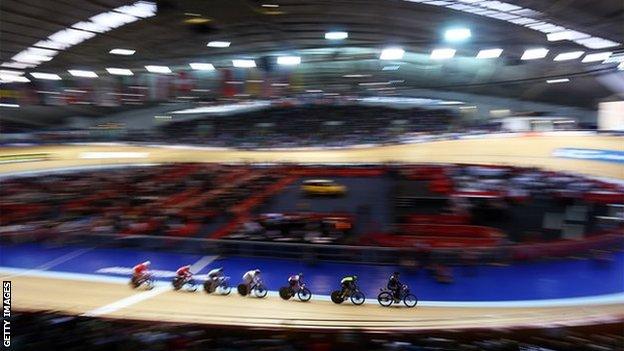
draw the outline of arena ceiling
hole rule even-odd
[[[50,72],[69,78],[68,69],[83,69],[106,73],[108,67],[128,68],[135,72],[145,71],[145,65],[165,65],[175,70],[188,69],[189,62],[210,62],[217,70],[232,67],[232,59],[252,58],[266,70],[284,69],[274,64],[275,57],[281,55],[301,56],[301,64],[290,70],[297,70],[306,89],[364,94],[387,93],[409,95],[410,89],[427,89],[499,96],[595,109],[597,102],[623,92],[614,77],[623,75],[616,62],[581,62],[586,54],[612,52],[611,58],[624,52],[624,2],[616,0],[508,0],[504,2],[485,0],[167,0],[152,3],[121,0],[3,0],[0,5],[0,69],[24,71],[25,77],[31,72]],[[469,28],[473,36],[463,43],[450,43],[444,40],[444,30],[457,27]],[[127,17],[111,20],[125,22],[103,29],[92,17],[115,11]],[[406,50],[402,59],[386,61],[379,59],[381,49],[392,46]],[[442,47],[456,49],[455,58],[436,61],[430,57],[431,50]],[[536,47],[548,48],[548,55],[543,59],[521,60],[524,50]],[[476,59],[480,49],[502,48],[502,55],[494,59]],[[565,61],[553,61],[559,53],[583,51],[583,56]],[[324,34],[330,31],[346,31],[349,37],[343,40],[326,40]],[[128,56],[110,55],[109,51],[115,48],[133,49],[135,54]],[[75,34],[75,30],[86,33],[82,38],[52,37],[55,33]],[[570,32],[566,40],[549,41],[548,34]],[[209,41],[226,41],[231,43],[228,48],[207,47]],[[42,60],[26,58],[28,67],[24,67],[24,54],[51,56]],[[569,79],[565,84],[548,84],[546,80]],[[101,16],[102,23],[110,23],[111,18]],[[383,87],[369,83],[390,82]]]

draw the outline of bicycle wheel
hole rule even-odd
[[[307,288],[301,288],[297,293],[298,298],[302,301],[305,302],[309,301],[310,300],[312,296],[311,291]]]
[[[354,305],[362,305],[365,301],[365,297],[363,293],[359,291],[355,291],[351,296],[350,299]]]
[[[391,293],[386,291],[384,291],[379,294],[377,299],[380,305],[387,307],[391,306],[393,302],[393,297]]]
[[[279,295],[282,299],[287,300],[289,300],[292,296],[292,289],[291,291],[290,287],[281,287],[279,291]]]
[[[249,292],[247,285],[243,284],[239,284],[237,287],[238,293],[243,296],[247,296],[247,295]]]
[[[418,301],[415,295],[411,294],[407,294],[403,299],[403,301],[406,306],[411,308],[412,307],[416,306],[416,305]]]
[[[335,304],[340,304],[345,300],[339,295],[341,295],[339,290],[338,292],[337,290],[331,293],[331,298],[332,302],[337,303]]]
[[[267,295],[268,291],[265,287],[260,285],[261,286],[258,286],[254,289],[255,293],[255,295],[259,298],[263,298]]]
[[[224,284],[219,286],[220,292],[223,295],[229,295],[231,291],[231,287],[228,285],[227,285]]]
[[[209,294],[213,292],[214,292],[214,290],[213,285],[211,281],[205,281],[203,285],[204,291]]]

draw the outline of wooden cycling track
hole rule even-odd
[[[419,306],[413,309],[399,308],[383,308],[375,304],[356,306],[350,304],[336,305],[328,301],[314,300],[307,303],[283,301],[276,297],[261,299],[240,297],[234,293],[229,296],[208,296],[203,293],[172,292],[167,288],[157,288],[151,292],[137,292],[120,283],[37,276],[27,273],[9,277],[13,282],[13,308],[17,310],[57,310],[72,313],[98,315],[103,317],[258,327],[387,330],[445,329],[519,327],[540,327],[546,325],[576,325],[624,319],[624,304],[619,301],[603,304],[582,304],[573,306],[543,307],[471,307]],[[462,140],[358,149],[313,151],[249,151],[180,149],[128,146],[86,145],[33,147],[0,149],[0,156],[7,155],[45,153],[50,159],[34,162],[0,164],[0,173],[118,163],[198,162],[258,162],[365,163],[397,161],[412,162],[451,162],[532,166],[604,177],[624,179],[624,168],[622,164],[552,158],[552,153],[555,148],[570,147],[624,151],[624,139],[615,137],[603,136],[533,136],[523,137]],[[86,152],[122,152],[139,153],[140,158],[125,159],[86,159],[79,157]],[[0,272],[3,279],[8,275]]]

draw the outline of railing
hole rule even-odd
[[[329,261],[371,264],[413,266],[419,264],[437,263],[450,265],[508,263],[514,261],[540,259],[548,257],[562,257],[588,254],[592,250],[624,250],[624,236],[620,229],[576,241],[560,241],[548,243],[529,244],[465,249],[461,248],[437,249],[433,251],[419,248],[391,248],[364,246],[332,245],[243,241],[235,240],[216,240],[212,239],[151,236],[142,235],[130,236],[123,236],[111,234],[99,234],[65,233],[61,235],[47,236],[32,234],[0,234],[0,241],[4,244],[38,241],[61,245],[81,245],[113,248],[117,247],[138,248],[145,250],[162,250],[196,254],[209,254],[225,256],[237,256],[294,259],[312,263],[319,261]]]

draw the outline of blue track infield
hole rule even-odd
[[[559,299],[624,293],[624,253],[615,253],[612,261],[607,263],[590,260],[562,260],[517,264],[502,267],[480,266],[471,268],[457,267],[453,268],[454,284],[438,284],[426,271],[412,272],[397,267],[338,263],[320,263],[312,265],[294,260],[230,257],[216,259],[198,273],[203,274],[212,268],[221,266],[236,284],[244,272],[257,267],[262,270],[264,280],[270,290],[276,290],[285,283],[288,276],[293,273],[303,272],[308,285],[316,295],[329,295],[331,291],[338,288],[340,278],[344,275],[355,274],[360,277],[360,287],[368,298],[374,298],[390,274],[396,270],[402,272],[402,280],[409,285],[421,301],[491,302]],[[179,266],[196,262],[203,256],[124,249],[92,249],[81,247],[49,247],[36,244],[0,246],[0,269],[8,268],[85,274],[106,277],[128,277],[130,268],[135,264],[149,259],[160,280],[168,279]]]

